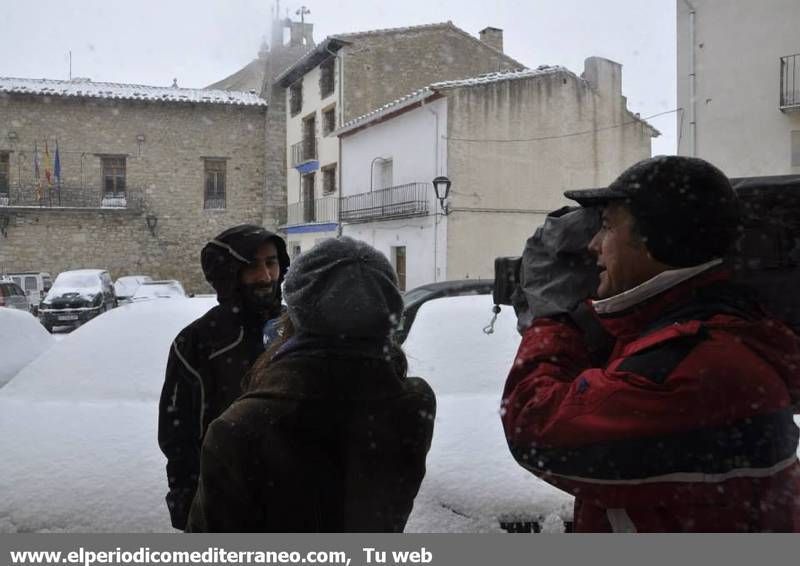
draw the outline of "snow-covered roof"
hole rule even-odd
[[[226,104],[244,106],[266,106],[267,102],[253,92],[242,92],[208,89],[196,89],[113,83],[95,82],[88,79],[74,79],[70,81],[5,77],[0,77],[0,93],[79,98],[94,98],[116,100],[135,100],[156,102],[214,104]]]
[[[339,129],[334,132],[335,135],[340,135],[409,106],[427,99],[440,91],[458,88],[465,88],[513,80],[523,79],[558,73],[567,73],[574,75],[567,69],[560,66],[541,66],[536,69],[525,69],[516,71],[494,72],[463,79],[437,82],[389,102],[378,108],[347,122]]]

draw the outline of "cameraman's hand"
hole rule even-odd
[[[599,271],[596,265],[596,259],[588,250],[587,246],[600,227],[600,215],[598,209],[578,207],[564,207],[549,214],[544,223],[527,242],[523,253],[520,274],[520,287],[511,298],[518,316],[518,329],[521,333],[537,318],[569,313],[581,302],[591,296],[596,290],[599,283]]]

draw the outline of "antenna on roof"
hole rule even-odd
[[[298,9],[295,13],[300,16],[301,25],[305,24],[304,23],[304,16],[311,13],[311,12],[307,7],[303,5],[300,9]]]
[[[71,82],[72,78],[72,56],[71,51],[70,49],[68,53],[69,59],[69,79]]]

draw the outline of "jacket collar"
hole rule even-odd
[[[346,358],[307,356],[286,356],[272,362],[260,374],[255,376],[243,398],[279,398],[299,400],[374,400],[396,397],[404,391],[404,378],[398,375],[391,362],[385,359]]]
[[[720,267],[722,260],[714,260],[704,264],[688,268],[666,271],[632,289],[609,298],[592,302],[592,306],[606,330],[615,336],[637,334],[660,317],[667,311],[691,300],[696,290],[731,279],[730,270]]]

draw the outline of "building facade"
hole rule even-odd
[[[286,89],[286,159],[288,204],[286,230],[293,253],[304,251],[321,239],[337,235],[339,228],[339,203],[341,178],[338,140],[332,133],[345,122],[390,102],[397,97],[438,80],[456,79],[492,71],[520,69],[524,66],[502,52],[502,30],[486,28],[478,39],[448,23],[338,35],[327,38],[279,76],[275,82]],[[390,163],[373,164],[377,186],[390,186]]]
[[[630,164],[651,156],[651,138],[659,133],[628,110],[621,88],[621,64],[595,57],[587,59],[581,78],[562,67],[544,67],[534,70],[490,74],[469,79],[435,83],[346,124],[336,132],[341,141],[342,192],[341,215],[343,233],[369,242],[391,258],[407,288],[447,279],[492,278],[494,257],[520,255],[526,240],[549,212],[569,203],[562,195],[566,189],[605,186]],[[446,175],[452,183],[445,210],[433,194],[432,179]],[[391,162],[391,187],[375,189],[374,163]]]
[[[225,228],[244,222],[261,224],[264,214],[264,151],[266,102],[255,94],[235,92],[98,83],[83,79],[64,81],[0,78],[0,228],[0,272],[43,271],[53,274],[79,268],[108,268],[113,278],[134,273],[180,280],[189,292],[210,292],[199,267],[199,251],[208,239]]]
[[[797,29],[800,18],[800,4],[795,0],[771,0],[767,6],[746,0],[677,0],[677,70],[678,106],[684,110],[678,115],[679,154],[702,157],[712,162],[732,177],[800,174],[800,36]]]

